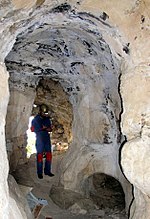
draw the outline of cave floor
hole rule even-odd
[[[63,154],[60,153],[53,156],[53,171],[52,171],[55,175],[54,177],[44,176],[43,179],[38,179],[36,173],[36,167],[35,154],[32,155],[26,164],[18,165],[17,169],[16,170],[13,174],[13,175],[18,183],[18,184],[32,188],[32,192],[35,197],[47,200],[48,204],[47,206],[43,207],[39,216],[38,219],[51,219],[49,218],[56,219],[95,219],[99,218],[104,219],[127,219],[127,217],[124,212],[124,211],[113,210],[109,209],[103,210],[97,209],[96,211],[95,209],[88,211],[75,209],[71,212],[70,210],[61,208],[53,202],[49,195],[51,187],[54,185],[58,185],[59,180],[59,176],[58,172],[59,164],[62,158]]]

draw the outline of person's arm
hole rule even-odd
[[[52,125],[50,119],[47,119],[44,125],[43,126],[43,130],[45,130],[49,132],[52,132]]]
[[[52,132],[52,127],[49,127],[43,126],[43,130],[45,130],[49,132]]]
[[[35,117],[32,121],[30,129],[31,131],[37,133],[41,131],[42,131],[42,126],[41,122],[38,117]]]

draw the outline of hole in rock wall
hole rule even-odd
[[[72,130],[71,132],[72,124],[72,106],[67,95],[58,81],[54,81],[49,79],[44,79],[40,80],[35,90],[29,87],[22,89],[18,88],[19,83],[12,83],[13,75],[10,74],[9,87],[10,85],[10,98],[7,112],[6,125],[6,138],[8,157],[10,165],[10,172],[14,172],[18,165],[28,162],[27,158],[32,154],[36,152],[35,147],[35,143],[36,137],[34,133],[30,131],[31,122],[35,115],[38,114],[37,108],[38,105],[45,104],[48,106],[49,111],[49,115],[53,125],[53,130],[51,134],[50,132],[51,137],[52,149],[56,154],[65,152],[72,140]]]
[[[48,107],[48,115],[51,121],[53,128],[52,132],[50,133],[52,146],[52,151],[55,152],[65,152],[68,148],[68,147],[72,140],[72,133],[71,129],[72,121],[72,107],[70,103],[67,95],[64,91],[62,87],[59,82],[51,80],[41,79],[43,80],[40,80],[38,85],[36,89],[36,95],[33,106],[32,110],[32,114],[30,118],[29,119],[29,124],[27,132],[28,139],[27,144],[27,151],[28,157],[33,153],[35,153],[35,142],[36,138],[34,133],[30,130],[32,120],[34,116],[38,114],[39,110],[38,106],[44,104]]]
[[[125,195],[123,191],[122,187],[118,180],[117,181],[114,177],[107,175],[103,173],[94,173],[94,174],[86,179],[84,186],[84,191],[87,197],[93,200],[93,201],[100,209],[104,209],[121,210],[125,209]]]
[[[72,130],[71,130],[73,114],[72,110],[72,106],[70,102],[69,101],[69,97],[61,85],[58,81],[50,80],[51,79],[47,80],[41,79],[43,80],[40,80],[36,90],[36,93],[35,104],[38,105],[43,103],[47,105],[49,109],[49,114],[52,121],[53,127],[53,131],[52,142],[56,144],[61,143],[62,143],[62,146],[71,142],[72,140]]]

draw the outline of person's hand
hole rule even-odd
[[[45,131],[51,132],[52,131],[52,127],[47,127],[43,125],[42,130],[47,130]]]
[[[49,132],[52,132],[52,128],[50,127],[49,126],[46,130]]]

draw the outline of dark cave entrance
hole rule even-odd
[[[72,126],[73,112],[71,103],[70,103],[68,94],[65,92],[59,81],[45,78],[40,80],[36,89],[36,94],[34,102],[34,105],[37,106],[43,104],[47,105],[49,117],[51,121],[53,126],[53,130],[51,134],[51,140],[53,147],[55,151],[65,151],[69,148],[68,147],[72,140]],[[36,107],[34,108],[33,106],[33,112]]]
[[[94,173],[94,174],[86,179],[85,186],[85,192],[87,197],[93,200],[93,201],[99,208],[100,209],[107,209],[117,210],[121,211],[125,209],[125,195],[121,185],[120,182],[113,177],[105,174],[103,173]]]

